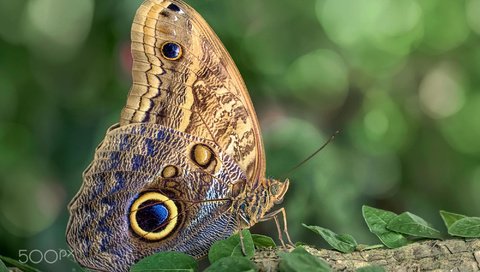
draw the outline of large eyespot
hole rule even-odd
[[[166,196],[157,192],[148,192],[143,194],[134,201],[130,209],[130,225],[133,231],[140,236],[148,240],[155,241],[162,239],[172,232],[177,224],[178,210],[177,205],[170,199]]]
[[[199,166],[203,168],[208,168],[214,159],[214,155],[212,150],[207,146],[202,144],[197,144],[192,147],[191,155],[191,159]]]
[[[163,57],[169,60],[178,60],[182,55],[182,48],[178,43],[174,42],[166,42],[162,44],[161,48],[161,52]]]

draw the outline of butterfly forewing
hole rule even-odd
[[[249,180],[257,179],[265,174],[263,148],[257,119],[245,85],[232,59],[216,35],[199,14],[183,2],[177,1],[159,1],[149,0],[144,2],[141,8],[137,11],[132,28],[133,85],[121,117],[121,124],[143,122],[161,124],[203,138],[212,140],[233,157],[246,173]],[[167,59],[161,47],[167,43],[174,43],[180,46],[180,57],[175,60]],[[180,12],[168,8],[173,3],[180,8]]]

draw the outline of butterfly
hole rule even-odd
[[[285,212],[283,208],[269,212],[275,204],[281,203],[290,182],[265,178],[265,154],[257,118],[245,84],[231,57],[212,29],[195,10],[180,0],[145,0],[136,13],[131,30],[132,73],[133,83],[118,123],[108,129],[104,138],[95,151],[94,159],[84,172],[82,187],[69,204],[70,217],[66,232],[67,242],[73,250],[76,259],[81,265],[95,270],[110,271],[127,271],[132,264],[149,255],[162,251],[180,251],[198,258],[203,257],[214,242],[262,221],[274,219],[280,229],[277,215],[283,215],[284,231],[290,241],[286,227]]]

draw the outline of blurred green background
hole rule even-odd
[[[480,0],[301,0],[190,0],[190,4],[198,10],[216,31],[236,62],[248,86],[261,123],[267,155],[268,176],[291,179],[291,186],[284,203],[288,213],[289,229],[294,240],[323,245],[300,223],[313,224],[352,234],[362,243],[378,243],[361,218],[361,205],[365,204],[398,212],[408,210],[422,216],[441,228],[438,209],[480,216],[480,16]],[[128,67],[131,20],[142,0],[0,0],[0,253],[18,260],[20,249],[28,252],[67,249],[64,236],[68,215],[66,206],[81,185],[81,173],[92,159],[94,150],[109,125],[117,121],[131,83]],[[318,155],[291,174],[286,173],[320,146],[335,130],[342,130],[337,139]],[[68,271],[76,266],[71,259],[62,259],[50,264],[44,260],[35,266],[48,271]],[[274,223],[262,223],[253,231],[276,236]]]

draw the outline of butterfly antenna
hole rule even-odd
[[[331,143],[340,132],[338,129],[325,143],[309,156],[305,159],[299,163],[294,167],[291,169],[284,175],[282,176],[286,177],[290,176],[292,173],[293,172],[302,166],[311,159],[315,156],[322,150],[330,143]]]

